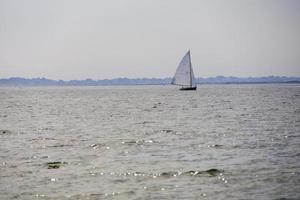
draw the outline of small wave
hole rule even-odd
[[[94,144],[88,145],[94,149],[98,149],[102,147],[105,147],[106,145],[100,143],[96,143]]]
[[[1,131],[0,129],[0,134],[3,135],[8,134],[12,134],[12,131],[6,129],[2,129]]]
[[[127,145],[141,145],[154,143],[158,143],[158,142],[151,140],[132,140],[130,141],[123,141],[120,143]]]
[[[71,147],[74,145],[68,144],[56,144],[52,146],[46,146],[52,148],[58,148],[67,147]]]
[[[300,113],[300,109],[296,109],[295,111],[294,109],[294,113]]]
[[[55,162],[50,162],[46,163],[46,165],[48,168],[49,169],[57,169],[63,166],[64,165],[69,164],[67,162],[61,161],[53,161]]]
[[[35,142],[39,141],[50,140],[54,141],[58,139],[47,137],[38,137],[36,138],[31,139],[31,141]]]
[[[103,176],[113,176],[120,177],[124,176],[128,177],[130,176],[135,177],[139,177],[158,178],[170,178],[179,177],[190,176],[197,177],[206,176],[210,176],[212,177],[222,175],[222,174],[224,171],[225,170],[215,169],[217,168],[214,168],[210,169],[202,171],[198,170],[182,171],[173,171],[157,173],[152,173],[134,172],[118,173],[110,172],[106,173],[100,172],[90,171],[90,175],[91,173],[94,177],[97,174]]]
[[[116,192],[106,193],[100,193],[82,194],[78,194],[67,196],[68,198],[73,199],[85,199],[94,200],[111,198],[115,199],[113,198],[117,197],[117,196],[126,198],[126,199],[137,193],[134,191],[125,191],[121,192],[117,191]],[[39,196],[41,197],[45,197],[45,195],[43,196]]]
[[[157,102],[159,103],[154,104],[152,108],[156,108],[162,104],[163,103]]]
[[[218,170],[220,169],[211,168],[213,169],[209,169],[204,171],[198,171],[190,170],[192,171],[183,172],[182,174],[186,175],[197,176],[205,175],[216,176],[224,172],[223,170]]]
[[[170,129],[163,129],[159,132],[167,134],[173,133],[176,133],[177,131]]]
[[[145,125],[146,124],[151,124],[156,122],[150,121],[143,121],[136,124],[141,124]]]
[[[214,145],[209,145],[206,147],[213,148],[219,148],[223,147],[223,145],[217,144],[212,144]]]

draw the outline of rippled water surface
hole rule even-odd
[[[0,88],[0,199],[285,199],[300,199],[300,85],[273,85],[200,85],[197,91],[179,91],[177,87],[163,86],[100,87],[12,88]]]

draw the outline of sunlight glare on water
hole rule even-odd
[[[197,91],[179,91],[177,87],[165,86],[71,87],[11,88],[0,88],[0,199],[278,199],[282,198],[291,199],[300,198],[299,188],[300,182],[300,86],[284,84],[253,85],[200,85]]]

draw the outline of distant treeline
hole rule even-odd
[[[43,78],[34,78],[30,79],[18,77],[11,77],[13,78],[0,79],[0,86],[93,86],[116,85],[163,85],[170,84],[172,78],[136,78],[138,79],[120,78],[99,80],[86,79],[84,80],[72,80],[68,81],[60,80],[54,80]],[[271,76],[263,77],[251,77],[245,78],[229,76],[230,77],[218,76],[217,77],[201,78],[196,78],[196,82],[199,84],[236,84],[271,83],[300,83],[300,77]]]

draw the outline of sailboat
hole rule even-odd
[[[184,56],[178,66],[174,76],[172,80],[171,84],[176,85],[178,85],[183,86],[179,89],[182,90],[196,90],[197,88],[197,86],[193,71],[191,62],[191,58],[190,51],[188,51]]]

